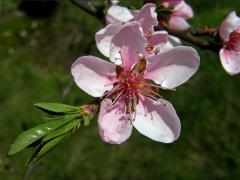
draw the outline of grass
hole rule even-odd
[[[82,128],[66,142],[53,151],[38,164],[33,171],[30,179],[38,180],[57,179],[141,179],[238,179],[240,168],[240,144],[239,140],[240,126],[240,109],[239,102],[240,96],[239,92],[240,80],[239,75],[231,77],[225,73],[216,54],[198,49],[201,57],[201,65],[197,74],[175,92],[164,93],[164,98],[170,101],[175,107],[182,122],[182,132],[179,140],[172,144],[163,144],[154,142],[134,131],[130,139],[122,145],[111,145],[103,143],[98,134],[96,119],[92,121],[91,126],[87,128]],[[19,133],[42,122],[40,117],[44,115],[31,105],[36,102],[61,102],[63,90],[71,83],[70,68],[75,59],[88,51],[93,55],[101,56],[94,45],[89,47],[90,42],[94,40],[94,33],[102,26],[97,20],[89,16],[67,1],[61,3],[55,15],[45,20],[34,20],[15,12],[15,1],[8,1],[8,9],[5,8],[0,24],[0,105],[0,179],[13,180],[20,179],[24,171],[25,163],[32,152],[31,148],[13,157],[6,157],[10,145]],[[217,26],[233,8],[240,7],[240,2],[236,0],[229,1],[207,0],[187,0],[193,7],[196,17],[189,22],[197,28],[206,25]],[[73,84],[71,91],[65,98],[64,103],[76,105],[86,103],[92,99]]]

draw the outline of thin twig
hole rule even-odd
[[[187,30],[191,33],[189,34],[191,34],[195,36],[207,36],[215,38],[217,36],[218,30],[218,29],[207,27],[209,26],[205,26],[205,27],[199,29],[195,29],[191,28]]]
[[[167,30],[169,34],[177,37],[185,41],[195,45],[203,49],[209,50],[214,52],[217,53],[218,53],[221,48],[221,47],[220,43],[207,41],[193,35],[194,34],[192,29],[187,30],[183,31],[174,30],[170,29],[167,29]],[[196,31],[195,33],[197,33]]]
[[[103,19],[104,15],[103,11],[104,9],[104,5],[102,6],[96,7],[91,0],[70,0],[71,2],[80,8],[87,13],[101,20]]]
[[[65,100],[67,96],[70,92],[74,84],[74,80],[72,78],[69,83],[66,87],[63,88],[62,94],[60,100],[60,101],[62,104]],[[90,40],[90,41],[83,52],[82,52],[83,54],[81,55],[89,54],[91,53],[92,47],[92,46],[95,42],[95,40],[94,39]]]
[[[195,29],[191,28],[187,30],[183,31],[174,30],[170,29],[165,29],[169,34],[177,37],[183,40],[199,47],[203,49],[209,50],[213,52],[218,53],[221,47],[221,44],[216,40],[217,32],[215,29],[211,29],[211,28],[206,27],[202,29]],[[104,16],[103,12],[104,8],[97,8],[97,7],[93,5],[92,1],[84,0],[69,0],[86,12],[102,20]],[[210,41],[199,38],[199,36],[208,36],[212,38],[213,38],[214,42],[210,42]],[[150,2],[155,3],[158,1],[154,0],[144,0],[144,3],[148,3]],[[156,30],[160,30],[162,29],[156,28]]]
[[[28,167],[27,168],[25,171],[24,175],[23,176],[23,180],[29,180],[30,177],[34,169],[38,167],[40,165],[39,161],[38,163],[36,163]]]
[[[71,90],[74,84],[74,82],[72,78],[69,83],[63,90],[60,101],[62,104],[64,102],[67,96]]]

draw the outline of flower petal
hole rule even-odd
[[[164,88],[174,88],[182,84],[188,80],[197,70],[199,66],[200,62],[200,58],[196,50],[190,47],[178,46],[173,49],[168,51],[149,58],[149,62],[150,64],[147,68],[145,76],[146,79],[150,79]]]
[[[136,63],[138,59],[140,54],[144,55],[145,53],[145,46],[147,42],[142,33],[139,26],[139,23],[132,21],[133,22],[126,23],[126,25],[113,37],[111,45],[110,54],[110,60],[118,65],[121,64],[127,69],[131,69],[132,65]]]
[[[132,132],[132,126],[131,122],[128,119],[123,111],[117,112],[118,105],[113,105],[111,100],[109,99],[104,99],[101,104],[101,106],[98,120],[99,130],[100,135],[103,141],[113,144],[120,144],[127,140],[130,136]]]
[[[220,56],[220,58],[222,65],[227,72],[228,73],[231,75],[234,75],[240,73],[240,53],[232,50],[229,50],[224,48],[222,49],[221,49],[219,54]]]
[[[224,41],[228,41],[229,37],[229,36],[231,33],[232,32],[238,28],[239,25],[240,27],[240,18],[237,16],[235,11],[232,11],[225,19],[221,25],[219,31],[219,33],[221,37]]]
[[[153,56],[159,53],[161,53],[166,50],[167,50],[168,40],[168,33],[165,31],[157,31],[155,32],[151,35],[147,37],[148,41],[149,44],[154,48],[153,51],[148,52],[148,56]]]
[[[97,47],[102,54],[107,57],[111,56],[110,55],[110,47],[111,41],[114,35],[121,29],[122,25],[122,23],[117,23],[115,24],[111,24],[100,30],[96,33],[95,38]]]
[[[141,24],[144,34],[148,34],[148,33],[153,31],[153,26],[157,26],[158,24],[157,17],[157,13],[155,11],[156,9],[156,5],[152,3],[146,3],[141,9],[135,19],[137,21]]]
[[[176,46],[180,46],[182,45],[180,39],[176,37],[169,35],[168,34],[168,39],[167,43],[163,46],[161,47],[160,52],[161,53],[163,53],[172,49],[176,47]]]
[[[177,37],[169,35],[168,38],[169,43],[171,43],[173,47],[174,47],[182,45],[181,40]]]
[[[175,7],[183,1],[184,0],[162,0],[162,6],[164,6],[166,8],[174,8]]]
[[[172,15],[170,18],[169,23],[169,27],[170,29],[181,30],[185,30],[189,28],[190,26],[184,18]]]
[[[193,17],[193,12],[192,8],[184,1],[182,1],[176,5],[174,9],[174,16],[178,16],[184,18],[184,19],[188,19]]]
[[[133,19],[134,17],[131,13],[129,9],[125,7],[114,5],[112,6],[108,9],[106,19],[107,23],[112,23],[127,22]]]
[[[157,31],[155,32],[151,35],[148,37],[147,36],[148,41],[151,45],[159,47],[160,45],[160,47],[166,44],[168,40],[168,33],[165,31]]]
[[[134,17],[135,19],[137,17],[140,11],[141,10],[130,10],[131,13]]]
[[[71,72],[74,78],[75,83],[83,90],[90,95],[94,97],[99,97],[103,95],[105,91],[112,89],[113,85],[113,80],[115,76],[116,78],[115,68],[116,68],[115,64],[108,62],[96,57],[92,56],[83,56],[79,58],[73,63],[73,64],[71,68]]]
[[[148,137],[153,140],[165,143],[170,143],[174,141],[179,138],[181,126],[180,121],[173,106],[167,101],[163,99],[159,100],[157,103],[150,99],[146,98],[145,98],[142,103],[141,100],[137,106],[136,117],[134,121],[132,122],[134,127],[142,134]]]

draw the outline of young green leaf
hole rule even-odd
[[[71,121],[66,124],[65,125],[58,128],[51,132],[42,139],[41,143],[44,143],[55,138],[67,133],[72,132],[76,129],[80,127],[80,120],[78,119]]]
[[[37,103],[33,105],[40,109],[48,113],[53,114],[64,114],[68,113],[75,112],[79,111],[79,107],[73,106],[57,103]]]
[[[49,152],[59,145],[66,139],[70,136],[71,133],[68,133],[64,134],[53,139],[39,146],[37,150],[34,153],[30,159],[27,164],[30,165],[34,163],[38,160],[42,158],[44,156]]]
[[[19,152],[36,141],[40,139],[52,131],[69,122],[75,119],[80,117],[80,115],[78,114],[72,114],[74,115],[70,115],[64,116],[55,120],[53,120],[43,124],[41,124],[22,133],[18,136],[14,143],[12,144],[10,149],[8,153],[9,155],[13,155]]]

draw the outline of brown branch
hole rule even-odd
[[[87,13],[101,20],[103,19],[104,15],[104,10],[105,6],[104,5],[98,6],[97,7],[94,3],[93,5],[93,1],[89,0],[70,0],[71,2]]]
[[[211,37],[216,38],[218,33],[218,29],[214,28],[211,28],[207,26],[204,27],[199,29],[195,29],[191,28],[187,30],[193,35],[196,36],[207,36]]]
[[[218,53],[221,48],[221,44],[217,42],[217,33],[216,29],[214,29],[207,27],[205,27],[201,29],[193,29],[191,28],[187,30],[183,31],[174,30],[170,29],[165,29],[169,34],[177,37],[185,41],[204,49],[212,51],[216,53]],[[91,0],[69,0],[73,3],[89,14],[101,20],[103,19],[105,6],[103,5],[99,6],[101,5],[96,6]],[[215,39],[213,40],[216,42],[211,42],[198,37],[199,36],[208,36]],[[144,0],[144,3],[153,2],[151,3],[155,3],[158,1],[154,0]],[[162,28],[157,27],[156,30],[160,30]]]
[[[205,35],[210,36],[207,31],[205,34],[202,30],[202,32],[191,29],[190,29],[183,31],[174,30],[170,29],[166,29],[170,35],[176,36],[177,37],[183,40],[199,47],[203,49],[209,50],[214,52],[217,53],[218,53],[221,48],[221,44],[216,42],[212,42],[205,40],[202,39],[198,37],[195,36],[200,35]],[[215,38],[214,40],[216,41]]]
[[[144,0],[143,4],[151,3],[155,3],[156,5],[157,1],[158,0]]]

